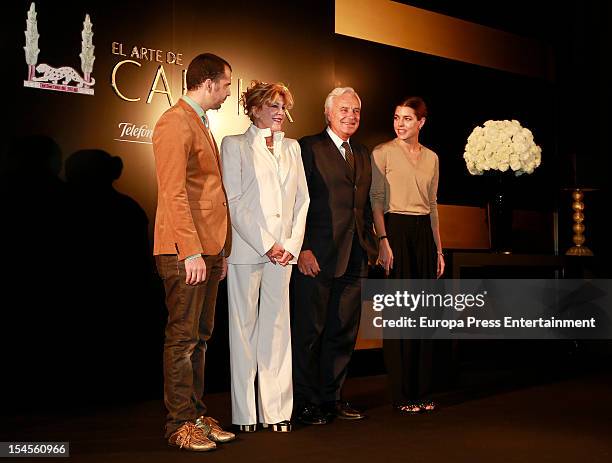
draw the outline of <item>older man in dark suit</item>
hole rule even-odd
[[[320,134],[305,137],[299,140],[311,201],[307,219],[304,243],[298,261],[299,272],[294,273],[294,301],[292,317],[292,337],[295,417],[304,424],[324,424],[334,417],[353,420],[361,419],[366,416],[341,399],[341,390],[357,337],[361,308],[361,279],[367,276],[367,261],[376,261],[377,247],[372,224],[372,214],[369,198],[371,179],[370,152],[351,138],[359,126],[361,106],[360,98],[351,87],[333,89],[325,101],[325,111],[328,127]]]

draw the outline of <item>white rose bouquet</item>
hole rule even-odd
[[[468,171],[473,175],[482,175],[484,171],[494,170],[505,172],[511,169],[517,177],[525,173],[530,174],[541,164],[541,148],[534,141],[532,132],[528,128],[523,128],[519,122],[515,120],[494,121],[490,120],[484,123],[484,127],[476,126],[466,142],[464,157]]]

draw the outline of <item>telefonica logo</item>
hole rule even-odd
[[[146,124],[139,125],[129,122],[121,122],[118,124],[119,134],[118,138],[113,139],[116,141],[124,142],[148,144],[152,144],[152,140],[153,130]]]

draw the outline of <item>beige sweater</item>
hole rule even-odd
[[[423,146],[420,155],[415,165],[410,161],[400,145],[397,138],[376,147],[372,154],[372,181],[370,193],[370,197],[373,210],[381,210],[385,213],[389,212],[398,214],[419,215],[430,214],[432,227],[434,232],[438,227],[437,195],[439,172],[438,156],[431,150]]]

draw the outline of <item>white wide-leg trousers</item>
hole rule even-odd
[[[291,418],[293,404],[292,381],[292,364],[289,304],[289,282],[292,269],[291,265],[283,266],[267,263],[263,264],[228,264],[228,293],[232,412],[232,424],[277,423]],[[257,373],[258,405],[256,410],[255,389],[255,379]]]

